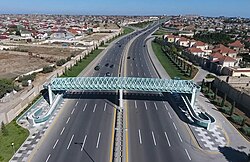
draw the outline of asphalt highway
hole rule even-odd
[[[114,126],[114,119],[116,111],[116,103],[119,97],[116,95],[106,95],[107,99],[98,98],[99,94],[93,99],[86,97],[86,92],[69,92],[61,109],[48,129],[31,156],[30,161],[37,162],[75,162],[79,161],[90,162],[112,162],[112,153]],[[126,136],[128,136],[128,140],[126,140],[126,160],[130,162],[163,162],[208,161],[208,155],[200,152],[192,141],[193,140],[183,122],[178,115],[177,111],[169,101],[168,96],[161,94],[143,98],[143,95],[149,94],[147,93],[141,93],[142,97],[140,99],[136,97],[125,101],[125,106],[127,118],[126,120],[127,126]],[[95,64],[88,76],[95,76],[102,77],[107,75],[107,71],[112,76],[151,77],[158,77],[149,57],[145,40],[148,35],[154,31],[157,27],[156,25],[122,38],[117,42],[113,44],[102,59],[98,63],[100,70],[94,70]],[[128,50],[128,56],[123,63],[125,69],[123,75],[119,70],[121,66],[124,52],[126,44],[135,36],[139,36],[132,43]]]
[[[161,162],[198,161],[206,159],[206,155],[196,150],[189,134],[183,123],[179,118],[175,112],[174,109],[169,103],[167,95],[160,94],[163,96],[161,97],[152,97],[152,99],[146,100],[127,100],[126,108],[127,110],[127,126],[128,140],[126,149],[128,149],[128,162],[137,162],[141,161],[146,162]],[[127,59],[125,76],[136,77],[144,77],[148,78],[153,77],[158,77],[156,72],[150,60],[145,42],[146,38],[154,29],[153,29],[138,37],[131,45],[128,54],[131,58]],[[143,93],[147,95],[147,92]]]
[[[69,96],[72,94],[78,97],[73,99],[69,98],[65,98],[65,103],[63,107],[41,140],[40,144],[31,156],[30,161],[39,162],[55,162],[82,161],[87,162],[112,161],[112,147],[113,143],[112,136],[114,122],[115,104],[110,101],[117,99],[84,99],[82,93],[74,92],[68,92]],[[99,77],[106,76],[108,72],[112,76],[119,76],[119,69],[125,46],[129,40],[143,31],[136,31],[135,33],[127,36],[114,43],[97,65],[100,65],[100,70],[94,70],[94,66],[88,76],[97,76]]]

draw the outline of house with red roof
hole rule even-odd
[[[208,48],[208,44],[205,43],[201,41],[196,41],[193,46],[194,47],[199,48],[204,51],[205,50],[209,49]]]
[[[236,51],[225,46],[221,44],[220,44],[216,46],[215,47],[215,48],[211,51],[220,53],[224,56],[229,56],[233,58],[236,58],[237,56],[237,52]]]
[[[236,65],[238,61],[235,59],[229,56],[225,56],[220,53],[216,52],[217,53],[212,53],[209,57],[209,61],[212,63],[216,63],[222,66],[223,67],[232,67],[236,66]]]
[[[244,44],[243,44],[238,40],[235,41],[235,42],[228,44],[229,47],[234,50],[238,52],[244,51]]]
[[[207,53],[202,50],[202,49],[194,47],[190,47],[192,48],[189,48],[186,50],[194,55],[196,55],[200,57],[205,57],[203,56]]]
[[[187,47],[189,47],[189,39],[185,38],[186,37],[182,37],[178,40],[177,41],[176,43],[180,46]]]
[[[175,41],[176,36],[172,35],[164,35],[164,39],[168,40],[166,41],[170,43],[176,42]]]

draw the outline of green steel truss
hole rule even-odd
[[[201,88],[192,81],[188,80],[171,80],[155,78],[147,78],[125,77],[70,77],[68,78],[54,78],[49,84],[51,88],[52,91],[69,90],[108,90],[106,91],[113,90],[117,90],[121,89],[129,91],[142,91],[161,92],[165,92],[188,93],[192,93],[194,88],[198,90]],[[44,87],[47,88],[48,84]]]

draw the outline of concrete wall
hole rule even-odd
[[[227,97],[234,100],[241,110],[247,114],[250,114],[250,95],[249,95],[246,93],[233,87],[225,81],[218,78],[216,78],[213,83],[213,87],[216,87],[219,91],[227,94]]]

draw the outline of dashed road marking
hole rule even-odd
[[[87,135],[85,135],[82,146],[81,145],[81,150],[82,152],[86,141]]]
[[[164,132],[166,138],[168,143],[169,147],[171,147],[171,145],[168,137],[166,132]]]
[[[71,138],[67,147],[67,151],[68,150],[71,144],[74,137],[74,133]]]

